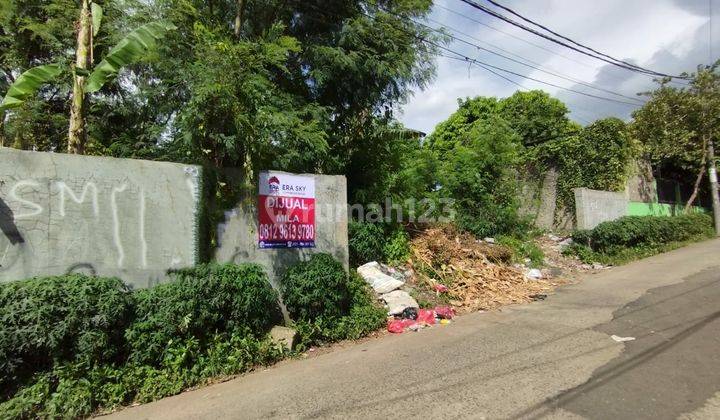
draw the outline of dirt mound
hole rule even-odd
[[[528,280],[520,270],[508,265],[511,257],[511,251],[502,246],[479,242],[471,235],[458,232],[449,226],[424,230],[416,234],[411,241],[413,264],[420,280],[433,290],[437,284],[445,285],[448,289],[451,304],[466,311],[492,309],[504,305],[531,301],[536,296],[553,288],[549,282],[541,280]]]

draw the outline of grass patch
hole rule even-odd
[[[710,239],[713,235],[699,235],[684,241],[676,241],[664,244],[649,246],[648,245],[628,248],[620,247],[610,249],[604,252],[598,252],[585,245],[574,244],[566,248],[562,253],[566,255],[573,255],[577,257],[582,261],[589,264],[596,263],[617,266],[626,264],[630,262],[677,249],[698,242]]]

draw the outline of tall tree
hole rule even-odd
[[[84,154],[87,137],[86,132],[85,109],[87,105],[86,94],[98,91],[124,67],[137,61],[156,45],[157,41],[165,36],[166,32],[176,28],[170,24],[159,22],[149,23],[131,32],[116,45],[98,65],[93,68],[89,67],[93,64],[91,49],[93,32],[98,32],[102,14],[102,7],[92,2],[93,15],[89,15],[84,1],[80,26],[86,24],[86,20],[92,19],[92,23],[86,28],[79,29],[76,66],[71,67],[74,81],[68,144],[68,153]],[[32,68],[24,73],[11,84],[0,106],[0,111],[22,106],[27,99],[32,98],[39,89],[62,73],[63,67],[59,62]]]
[[[92,64],[91,53],[91,49],[93,33],[93,15],[91,11],[89,0],[81,0],[80,16],[77,25],[77,39],[75,51],[76,60],[73,69],[73,87],[68,136],[68,153],[84,154],[85,147],[87,142],[86,111],[86,105],[87,101],[86,97],[85,86],[86,77]],[[101,9],[94,8],[97,15]]]
[[[712,66],[700,66],[697,72],[689,75],[691,82],[688,87],[677,88],[668,85],[667,80],[661,80],[658,89],[645,93],[650,99],[643,107],[633,113],[634,120],[632,126],[634,135],[644,144],[648,155],[657,166],[674,168],[679,171],[689,174],[687,178],[692,180],[693,192],[685,207],[690,208],[697,196],[704,176],[708,174],[709,185],[715,216],[716,230],[720,236],[720,203],[715,165],[714,144],[720,133],[720,76],[717,72],[717,64]]]

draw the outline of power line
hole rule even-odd
[[[570,56],[546,47],[515,35],[511,33],[495,27],[472,17],[439,4],[434,4],[434,6],[467,20],[514,39],[549,53],[553,55],[593,70],[597,69],[596,67],[580,60],[578,60]],[[624,80],[614,74],[607,74],[611,78],[620,81]],[[678,85],[685,86],[685,84],[675,80],[670,80],[670,82]],[[641,73],[640,74],[654,78],[657,76]],[[496,48],[509,53],[509,52],[498,47],[494,46]],[[527,61],[532,62],[526,58]],[[516,56],[516,54],[511,54]]]
[[[433,42],[418,36],[414,33],[410,35],[417,37],[422,41],[436,47],[465,58],[472,60],[481,67],[489,71],[488,67],[500,71],[550,86],[590,97],[607,101],[615,102],[636,107],[643,103],[632,103],[596,95],[565,87],[538,79],[523,75],[519,73],[478,60],[470,59],[464,55]],[[438,29],[430,27],[414,20],[385,9],[378,5],[367,2],[365,3],[375,7],[380,10],[409,22],[419,25],[432,30],[438,33]],[[441,34],[450,36],[450,38],[460,41],[480,49],[496,54],[496,53],[451,35],[440,32]],[[546,71],[534,67],[510,58],[505,58],[547,73]],[[364,12],[361,12],[370,18],[374,17]],[[634,97],[629,99],[638,101]],[[557,77],[563,77],[554,74]]]
[[[494,45],[478,39],[457,29],[450,27],[432,19],[428,20],[448,29],[479,42],[489,45],[508,54],[516,56],[525,62],[513,58],[466,41],[451,35],[449,36],[454,40],[465,43],[478,49],[530,68],[567,81],[585,86],[593,89],[638,102],[641,105],[645,103],[640,100],[608,89],[602,88],[575,78],[541,68],[542,64],[529,60],[511,52]],[[532,64],[527,64],[527,62]]]
[[[396,26],[396,28],[426,44],[431,46],[448,52],[462,58],[466,61],[471,63],[514,84],[518,83],[501,75],[492,70],[495,70],[529,80],[581,95],[601,100],[637,107],[639,104],[614,99],[596,95],[561,86],[556,84],[527,76],[521,74],[489,63],[467,57],[465,55],[438,44],[400,26]],[[398,16],[407,22],[433,29],[414,20],[383,9],[378,5],[365,0],[366,4],[391,15]],[[372,20],[377,20],[377,16],[371,15],[364,11],[359,12]]]
[[[662,73],[647,69],[618,60],[608,56],[610,59],[604,57],[604,54],[597,55],[587,51],[585,51],[574,46],[545,34],[527,26],[495,11],[479,4],[471,0],[459,0],[474,8],[533,34],[582,54],[586,55],[624,69],[632,71],[656,76],[683,79],[686,77],[675,76]],[[589,48],[584,46],[582,48]]]
[[[589,64],[560,53],[530,41],[517,36],[511,33],[497,28],[459,12],[439,4],[434,4],[434,7],[438,7],[451,13],[497,32],[527,44],[563,58],[591,69],[595,69],[595,67]]]
[[[431,41],[423,40],[425,42],[429,43],[435,47],[456,55],[456,56],[460,57],[466,61],[481,65],[482,68],[488,67],[499,71],[543,84],[593,98],[626,105],[637,107],[639,104],[614,99],[600,96],[557,85],[549,82],[523,75],[519,73],[506,69],[475,59],[468,57],[465,55]]]
[[[631,66],[640,70],[647,71],[659,75],[660,73],[654,71],[616,58],[596,50],[586,45],[577,42],[570,38],[558,33],[539,23],[530,19],[507,7],[492,0],[485,0],[488,2],[499,8],[500,8],[525,21],[534,25],[548,32],[549,33],[567,41],[579,47],[586,49],[606,58]]]

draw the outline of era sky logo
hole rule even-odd
[[[275,176],[273,176],[268,180],[269,188],[270,192],[278,192],[280,188],[280,183],[279,179]]]

